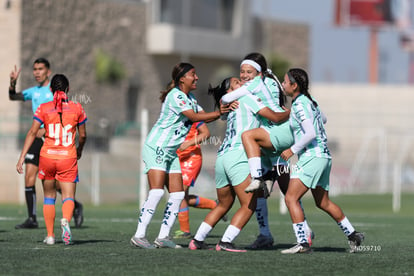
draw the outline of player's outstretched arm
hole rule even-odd
[[[22,93],[16,93],[16,86],[17,80],[21,71],[21,68],[17,69],[17,67],[15,64],[14,70],[11,71],[10,76],[9,96],[9,99],[12,100],[19,100],[23,101],[24,99],[24,97]]]

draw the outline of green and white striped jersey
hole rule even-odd
[[[278,86],[276,81],[274,79],[267,77],[265,77],[263,81],[265,85],[267,92],[265,91],[261,92],[264,94],[262,98],[264,102],[265,101],[266,101],[265,105],[267,106],[275,112],[284,112],[284,111],[280,106],[280,101],[279,96],[281,92]]]
[[[192,109],[197,113],[203,110],[198,104],[194,96],[190,93],[187,95],[177,88],[173,88],[168,94],[161,108],[160,116],[148,135],[145,143],[154,148],[161,148],[171,154],[175,155],[176,151],[185,139],[193,123],[181,112]]]
[[[293,100],[292,105],[290,116],[290,126],[294,136],[295,144],[304,136],[304,132],[301,125],[304,120],[310,119],[313,125],[316,134],[316,138],[315,138],[308,144],[304,148],[297,152],[298,156],[302,155],[312,157],[318,157],[331,158],[330,152],[328,148],[327,141],[327,137],[319,107],[315,107],[312,102],[307,96],[301,94]]]
[[[230,112],[227,118],[227,125],[225,137],[223,142],[218,151],[218,155],[220,155],[233,150],[244,150],[241,138],[242,133],[247,130],[259,127],[260,124],[258,118],[259,115],[255,115],[259,112],[258,111],[264,108],[265,106],[260,98],[252,94],[248,94],[238,99],[239,103],[239,107],[237,109]]]

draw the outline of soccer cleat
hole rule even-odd
[[[216,251],[220,251],[235,252],[247,252],[247,250],[243,249],[239,249],[235,247],[232,243],[228,242],[224,242],[220,241],[216,246]]]
[[[191,250],[201,250],[205,249],[209,250],[210,249],[207,244],[203,241],[199,241],[195,239],[192,239],[189,244],[188,248]]]
[[[308,243],[299,243],[294,246],[288,249],[282,250],[281,253],[284,254],[288,254],[305,253],[311,253],[312,251],[312,250]]]
[[[354,253],[358,251],[358,248],[361,244],[365,237],[364,234],[356,231],[355,231],[350,235],[348,237],[348,243],[350,247],[350,253]]]
[[[247,187],[245,190],[246,193],[253,192],[261,188],[263,188],[264,183],[262,178],[252,178],[251,182]]]
[[[55,243],[55,237],[51,236],[47,236],[43,241],[43,243],[47,244],[48,245],[54,245]]]
[[[164,237],[166,238],[156,238],[154,242],[155,247],[160,248],[170,248],[177,249],[182,248],[181,246],[174,243],[169,237]]]
[[[132,244],[133,246],[145,249],[155,249],[155,246],[149,243],[149,242],[145,237],[141,238],[138,238],[134,236],[130,239],[131,246]]]
[[[305,231],[306,236],[309,246],[312,246],[312,241],[315,237],[315,235],[311,228],[309,226]]]
[[[175,233],[174,238],[177,239],[181,238],[188,239],[192,238],[192,236],[190,232],[186,232],[179,230],[175,231]]]
[[[268,249],[273,247],[274,241],[273,237],[271,236],[267,236],[260,234],[257,238],[253,243],[246,247],[248,249],[254,250],[263,249]]]
[[[64,245],[68,245],[72,244],[72,237],[70,228],[68,220],[64,218],[62,218],[61,221],[62,239]]]
[[[38,224],[35,218],[29,217],[21,224],[16,225],[15,228],[16,229],[31,229],[38,228]]]
[[[83,216],[83,205],[79,203],[78,202],[78,206],[74,209],[73,216],[76,228],[80,228],[82,224],[84,219]]]

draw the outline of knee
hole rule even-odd
[[[317,207],[322,210],[328,210],[330,205],[330,200],[321,200],[319,201],[315,201],[315,203],[316,207]]]
[[[285,199],[285,203],[288,208],[291,206],[292,206],[298,202],[298,201],[299,200],[294,197],[288,194],[286,194]]]
[[[242,142],[244,143],[248,141],[251,141],[252,139],[251,131],[244,131],[242,134],[241,139],[242,137]]]

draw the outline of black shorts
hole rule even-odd
[[[36,137],[33,143],[29,149],[25,157],[25,163],[28,164],[32,164],[36,166],[39,166],[39,159],[40,151],[43,145],[43,140],[42,138],[38,138]]]

